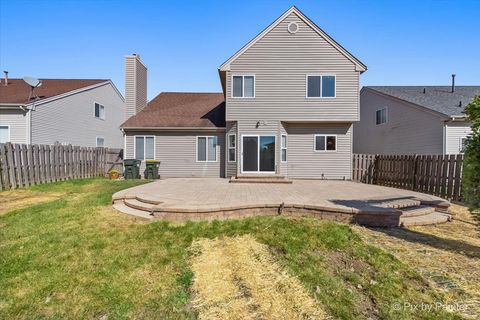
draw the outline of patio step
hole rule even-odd
[[[118,200],[113,204],[113,208],[120,212],[140,218],[147,220],[152,220],[154,217],[147,212],[142,210],[135,209],[131,207],[126,205],[123,200]]]
[[[404,208],[401,209],[402,213],[401,217],[413,217],[424,216],[436,212],[435,208],[430,206],[420,205],[420,206]]]
[[[236,176],[237,179],[256,179],[260,178],[279,179],[286,179],[286,177],[282,175],[270,174],[259,174],[255,175],[249,174],[241,174]]]
[[[379,202],[378,205],[379,207],[400,209],[412,207],[417,207],[421,206],[421,201],[414,199],[400,199],[396,200],[387,200],[383,202]]]
[[[444,223],[451,220],[451,216],[448,214],[443,213],[434,211],[436,212],[434,212],[426,215],[406,217],[400,217],[400,226],[404,227],[413,226],[429,225],[436,224]]]
[[[293,180],[290,180],[283,176],[277,175],[238,175],[240,176],[232,177],[229,182],[232,183],[256,183],[277,184],[291,184]]]
[[[141,201],[141,199],[137,198],[133,199],[124,199],[124,204],[129,207],[137,210],[146,211],[148,215],[152,210],[156,205],[148,202]]]

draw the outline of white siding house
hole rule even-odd
[[[123,148],[123,136],[119,127],[124,118],[125,110],[125,104],[122,96],[110,80],[46,79],[42,81],[42,86],[35,89],[36,99],[30,98],[31,88],[21,79],[8,79],[8,85],[0,85],[0,137],[6,142],[30,144],[53,144],[57,143],[91,147],[102,146],[116,148]],[[1,133],[8,127],[8,135]]]

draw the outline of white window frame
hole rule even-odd
[[[196,136],[196,143],[195,148],[196,158],[196,162],[203,163],[209,162],[213,163],[218,162],[218,154],[217,156],[218,150],[217,151],[218,143],[218,137],[214,135],[209,135],[211,136]],[[199,138],[206,138],[206,160],[198,160],[198,142]],[[215,160],[208,160],[208,138],[214,138],[216,142],[215,145]]]
[[[305,79],[305,95],[306,99],[335,99],[336,97],[337,82],[336,81],[336,74],[328,73],[316,73],[318,74],[312,73],[314,74],[306,74]],[[308,96],[308,78],[311,76],[320,76],[320,96],[318,97],[312,97]],[[323,79],[324,76],[333,76],[334,78],[334,96],[332,97],[323,97],[322,87]]]
[[[282,163],[286,163],[288,158],[288,150],[287,152],[288,146],[288,139],[287,134],[281,134],[280,144],[280,148],[281,152],[280,153],[280,160]],[[286,157],[284,161],[283,159],[283,150],[285,150]],[[283,137],[285,137],[285,146],[282,145]]]
[[[465,147],[463,143],[463,140],[465,140],[465,143],[469,138],[469,136],[464,136],[466,137],[460,137],[459,146],[459,152],[460,154],[464,154],[465,152]]]
[[[227,145],[228,146],[227,151],[227,161],[231,163],[232,163],[236,162],[236,149],[237,143],[236,138],[236,134],[228,134],[228,138]],[[236,145],[232,147],[230,144],[230,137],[233,136],[234,138],[235,144]],[[234,159],[232,160],[230,160],[230,151],[231,149],[234,150]],[[197,151],[198,153],[198,148]]]
[[[106,117],[106,110],[105,105],[102,104],[98,102],[94,101],[93,106],[93,114],[95,119],[97,119],[105,121]],[[100,107],[98,108],[103,107],[103,117],[101,117],[101,113],[99,108],[99,116],[98,118],[95,114],[95,110],[97,103],[99,106]]]
[[[256,78],[255,74],[232,74],[231,77],[231,98],[234,99],[252,99],[256,97]],[[242,96],[238,97],[235,97],[233,94],[233,78],[236,77],[242,77]],[[244,89],[245,83],[244,78],[247,77],[253,77],[253,96],[251,97],[245,97],[244,94]]]
[[[140,161],[155,160],[156,154],[156,136],[152,135],[136,135],[135,134],[134,139],[133,158],[138,160],[140,160],[136,158],[136,138],[139,137],[143,137],[144,139],[144,155],[143,157],[144,159]],[[153,155],[153,159],[147,159],[146,156],[146,145],[145,143],[147,136],[148,138],[153,137],[154,144]]]
[[[8,141],[6,142],[11,142],[11,129],[10,125],[2,124],[0,124],[0,127],[7,127],[8,139],[7,139]]]
[[[337,152],[338,148],[338,138],[336,134],[315,134],[314,137],[313,144],[313,148],[314,152],[327,153],[332,153]],[[325,137],[325,150],[317,150],[316,147],[316,138],[318,137]],[[335,137],[335,150],[327,150],[327,137]]]
[[[97,136],[96,139],[96,145],[97,149],[99,147],[105,147],[105,138],[101,136]],[[103,141],[103,146],[99,146],[98,143],[98,139],[102,139]]]
[[[378,125],[382,125],[388,123],[388,109],[387,107],[383,107],[381,108],[376,110],[375,113],[375,125],[380,126]],[[381,110],[385,110],[385,122],[380,122],[382,123],[377,124],[377,112],[379,111],[383,111]]]

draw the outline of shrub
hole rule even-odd
[[[463,181],[464,198],[471,211],[476,213],[478,218],[480,215],[479,208],[480,210],[480,94],[473,99],[473,100],[466,108],[466,113],[471,123],[473,134],[468,138],[465,151]]]

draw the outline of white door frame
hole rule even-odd
[[[277,164],[276,162],[277,157],[276,156],[277,140],[277,136],[274,134],[242,134],[241,136],[241,140],[240,167],[241,165],[240,171],[243,175],[243,173],[258,174],[274,174],[276,173],[275,169]],[[274,161],[274,171],[260,171],[260,137],[263,137],[261,136],[274,137],[275,144]],[[243,154],[244,150],[243,145],[244,140],[242,139],[245,137],[257,137],[257,145],[258,149],[257,160],[257,166],[258,170],[256,171],[244,171],[243,168]]]

